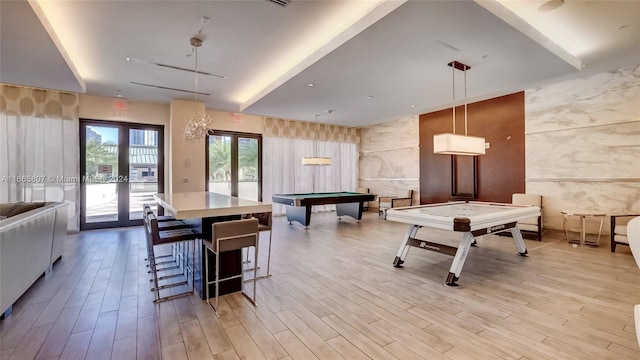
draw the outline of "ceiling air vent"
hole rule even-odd
[[[274,4],[281,6],[281,7],[285,7],[291,3],[291,0],[265,0],[267,1]]]

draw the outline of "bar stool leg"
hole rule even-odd
[[[212,309],[217,315],[217,313],[216,309],[212,306],[210,302],[209,285],[210,285],[209,278],[209,250],[208,246],[204,246],[205,256],[205,271],[204,269],[205,275],[205,294],[206,300],[208,304]]]
[[[219,283],[220,285],[219,276],[219,259],[220,253],[217,253],[211,249],[207,246],[205,246],[205,270],[204,268],[205,276],[205,293],[206,301],[209,306],[214,312],[218,318],[220,317],[219,308]],[[212,281],[209,280],[209,262],[210,264],[209,255],[209,251],[216,257],[215,262],[216,267],[215,272],[215,279]],[[215,297],[215,306],[211,303],[210,296],[210,292],[209,288],[212,283],[215,284],[214,299]]]
[[[255,244],[254,255],[255,267],[254,265],[253,284],[253,297],[252,301],[255,306],[256,304],[256,299],[257,279],[257,274],[258,266],[257,268],[258,260],[258,250],[259,238],[257,238]]]
[[[149,256],[150,258],[149,264],[154,286],[152,290],[153,292],[154,290],[154,301],[156,301],[159,297],[159,285],[158,281],[157,270],[155,262],[155,256],[154,252],[153,245],[150,246],[152,246],[151,251]]]
[[[256,279],[260,279],[264,278],[269,277],[271,276],[270,271],[270,263],[271,251],[272,233],[270,230],[269,235],[269,243],[268,247],[267,264],[267,270],[266,275],[258,276],[257,275],[257,269],[254,274],[256,277]],[[259,240],[259,235],[258,237],[258,242]],[[261,267],[257,267],[258,269]]]
[[[218,239],[216,244],[218,251],[218,253],[216,253],[215,265],[215,277],[216,281],[215,294],[215,309],[214,309],[217,316],[218,317],[220,317],[219,310],[218,312],[219,306],[219,288],[220,282],[219,284],[220,275],[219,277],[220,267],[219,263],[220,261],[220,244]]]
[[[270,259],[271,255],[272,237],[272,232],[270,229],[269,234],[269,242],[268,249],[267,268],[267,272],[266,276],[268,277],[271,276],[270,271]]]

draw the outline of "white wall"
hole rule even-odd
[[[254,115],[227,112],[211,110],[207,110],[207,114],[212,116],[214,120],[214,124],[213,126],[214,130],[219,130],[239,132],[247,133],[260,134],[264,134],[264,124],[263,117]]]
[[[102,97],[83,94],[80,94],[79,113],[79,117],[90,119],[128,122],[163,125],[167,126],[169,123],[169,104],[162,104],[107,97]],[[126,102],[126,110],[122,111],[118,110],[115,106],[116,102]]]

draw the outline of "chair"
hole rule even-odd
[[[414,190],[408,190],[406,197],[390,196],[382,196],[378,197],[379,212],[379,216],[381,215],[386,220],[386,210],[390,208],[409,206],[413,205],[412,204]]]
[[[629,246],[629,242],[627,234],[627,223],[631,218],[635,217],[640,216],[640,214],[628,214],[624,215],[611,215],[610,220],[611,227],[610,228],[610,240],[611,252],[615,252],[616,246],[621,245]]]
[[[267,260],[267,270],[266,275],[258,276],[257,279],[259,279],[271,276],[270,271],[271,242],[272,240],[272,212],[265,212],[261,213],[253,213],[249,215],[249,218],[254,218],[258,219],[258,233],[269,231],[269,240]],[[246,259],[245,263],[249,263],[249,250],[246,253]],[[255,270],[260,269],[257,265]],[[247,270],[253,270],[251,269],[244,269]]]
[[[145,221],[145,228],[147,237],[147,241],[149,260],[149,264],[153,278],[153,282],[154,286],[151,290],[155,293],[154,303],[173,299],[182,296],[194,293],[194,283],[195,277],[193,265],[195,258],[195,240],[203,236],[190,228],[186,227],[168,230],[159,230],[157,216],[152,212],[146,214]],[[158,272],[167,269],[158,269],[155,257],[155,247],[160,245],[186,243],[185,248],[188,250],[183,253],[179,251],[177,258],[183,271],[184,280],[179,282],[160,285],[160,281],[177,275],[178,274],[162,277],[158,277]],[[168,296],[162,297],[159,295],[161,290],[177,286],[187,285],[189,282],[189,273],[191,273],[191,289],[184,292]],[[191,256],[192,262],[190,266],[189,262],[189,255],[186,253],[189,249],[189,243],[193,243]]]
[[[361,193],[370,193],[370,189],[365,187],[357,187],[356,190],[356,192]],[[363,211],[368,211],[369,209],[369,202],[364,202],[363,205]]]
[[[191,226],[180,220],[176,220],[173,216],[161,216],[155,215],[158,222],[158,230],[161,231],[172,230],[184,228],[190,228]],[[177,244],[172,244],[172,253],[170,254],[158,256],[154,256],[155,261],[162,258],[173,258],[172,260],[161,262],[156,262],[155,265],[159,265],[176,262],[179,253]],[[155,214],[149,204],[143,204],[143,219],[146,225],[147,221],[147,216],[150,214]],[[148,255],[151,249],[149,246],[150,242],[147,242],[147,251]],[[176,267],[172,267],[157,269],[159,271],[171,269]],[[149,260],[149,256],[145,260]]]
[[[240,274],[220,279],[220,254],[227,251],[239,250],[244,248],[253,246],[255,248],[254,255],[254,264],[257,264],[258,259],[259,237],[259,222],[257,218],[246,219],[226,221],[213,223],[212,228],[212,241],[203,240],[206,250],[214,253],[215,259],[215,280],[209,281],[209,257],[207,253],[205,256],[205,294],[207,302],[214,311],[217,317],[220,317],[219,310],[219,283],[237,278],[241,278],[242,285],[244,282],[244,270]],[[254,266],[253,289],[253,296],[250,297],[242,290],[243,295],[249,299],[255,306],[256,302],[256,269]],[[209,288],[211,284],[215,284],[215,306],[211,303],[209,293]]]
[[[512,196],[512,204],[517,205],[527,205],[538,206],[541,210],[541,214],[537,218],[533,218],[522,220],[517,222],[517,225],[523,234],[530,233],[536,234],[538,242],[542,240],[543,227],[543,216],[542,218],[543,211],[542,200],[542,196],[537,194],[530,194],[514,193]]]
[[[176,218],[170,215],[164,215],[162,216],[156,215],[156,217],[159,222],[172,221],[176,221]],[[152,209],[150,204],[146,203],[147,204],[143,204],[143,215],[150,212],[153,212],[153,209]]]
[[[640,268],[640,215],[630,220],[627,224],[627,231],[628,245],[630,248],[633,256],[639,268]],[[635,328],[637,340],[640,347],[640,304],[636,304],[634,307],[634,316]]]

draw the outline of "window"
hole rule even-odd
[[[258,201],[262,201],[262,166],[261,162],[262,144],[262,135],[241,133],[215,131],[209,135],[206,148],[207,154],[206,186],[208,191]]]

